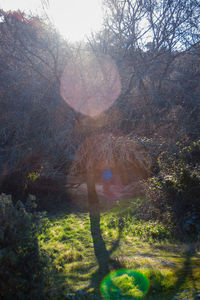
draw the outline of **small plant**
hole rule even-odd
[[[37,172],[33,172],[29,173],[27,177],[30,181],[35,182],[40,176],[41,175]]]

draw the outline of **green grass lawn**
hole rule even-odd
[[[119,265],[123,268],[131,269],[139,271],[146,275],[150,283],[150,287],[147,295],[142,299],[174,299],[175,295],[179,299],[196,299],[195,296],[200,290],[200,254],[190,245],[172,242],[170,238],[168,230],[162,225],[155,222],[140,222],[130,215],[128,205],[120,206],[118,205],[111,210],[102,214],[101,223],[102,235],[106,244],[107,250],[114,249],[110,255],[110,259],[113,263],[113,270],[117,269]],[[46,217],[42,231],[39,236],[39,240],[40,248],[45,250],[52,261],[52,265],[47,293],[47,298],[54,299],[71,299],[66,296],[71,293],[77,295],[75,299],[102,299],[99,289],[100,279],[98,272],[98,265],[94,254],[92,237],[90,231],[90,222],[88,213],[73,213],[69,214],[61,213],[54,216],[50,215]],[[118,246],[113,247],[114,243]]]

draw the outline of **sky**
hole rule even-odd
[[[82,40],[93,31],[98,31],[100,28],[102,23],[103,15],[101,7],[101,0],[49,0],[49,7],[46,9],[49,17],[56,27],[65,38],[73,42]],[[0,0],[0,8],[7,10],[15,10],[19,9],[26,12],[35,12],[42,15],[42,6],[40,0]]]

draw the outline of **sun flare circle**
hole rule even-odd
[[[101,293],[106,300],[118,299],[131,300],[129,299],[136,300],[141,299],[145,296],[148,291],[149,287],[149,281],[147,277],[143,274],[140,272],[133,270],[126,269],[123,269],[112,272],[105,277],[102,282],[100,287]]]
[[[91,51],[80,50],[74,52],[68,61],[61,77],[60,93],[65,102],[76,111],[87,116],[94,117],[105,111],[113,104],[120,94],[121,90],[121,80],[115,63],[108,55],[98,55]]]

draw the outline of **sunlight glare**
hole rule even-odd
[[[18,9],[27,13],[35,13],[41,16],[46,14],[51,21],[63,37],[72,42],[75,42],[83,40],[93,32],[99,31],[103,23],[102,0],[49,0],[49,5],[44,7],[42,4],[42,0],[0,0],[0,8],[7,10],[18,10]]]
[[[101,1],[99,0],[72,0],[59,0],[55,1],[51,0],[49,10],[49,14],[55,26],[60,32],[63,36],[72,42],[83,40],[84,38],[92,32],[98,31],[101,27],[103,16],[102,18]]]

